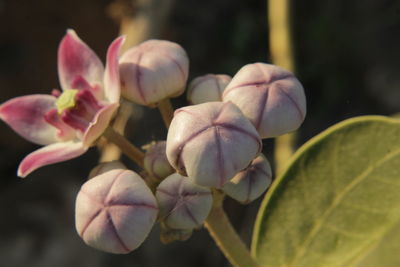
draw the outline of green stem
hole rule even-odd
[[[111,127],[117,132],[122,135],[123,135],[127,123],[132,113],[133,108],[131,103],[122,100],[117,114],[113,123]],[[100,144],[101,151],[100,156],[100,162],[107,162],[117,160],[119,159],[121,154],[121,150],[114,144],[108,142],[104,142],[106,143]],[[131,132],[133,127],[130,127]]]
[[[268,8],[268,22],[269,26],[270,42],[270,51],[273,63],[278,65],[291,71],[294,71],[294,65],[292,43],[291,37],[290,18],[290,0],[267,0]]]
[[[286,167],[289,161],[289,159],[295,151],[294,147],[297,136],[296,132],[292,132],[278,137],[275,140],[274,158],[275,160],[275,171],[278,176]]]
[[[144,153],[139,149],[135,146],[123,136],[117,132],[111,127],[108,127],[105,131],[103,135],[108,141],[113,143],[118,146],[121,151],[132,160],[136,163],[142,168],[143,168],[144,164],[143,162],[144,158]]]
[[[212,209],[205,223],[205,226],[216,243],[217,245],[232,265],[236,267],[259,267],[256,261],[251,256],[249,251],[236,232],[230,222],[225,213],[223,209],[223,200],[224,194],[215,191],[214,198],[214,204]]]
[[[294,72],[294,59],[293,54],[290,21],[290,0],[267,0],[268,10],[269,37],[270,43],[270,51],[273,63]],[[275,154],[274,152],[277,175],[286,167],[288,160],[294,152],[294,145],[296,138],[296,131],[276,138],[275,143]]]
[[[164,122],[167,128],[168,129],[170,125],[173,118],[173,116],[174,110],[170,101],[169,98],[166,98],[158,102],[158,107],[162,116]]]

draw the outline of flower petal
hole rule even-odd
[[[18,170],[18,176],[25,177],[33,171],[43,166],[48,165],[59,162],[65,161],[79,156],[86,152],[87,148],[84,148],[82,142],[67,141],[69,142],[62,142],[49,145],[39,149],[31,153],[24,158],[20,164]]]
[[[68,30],[67,33],[60,43],[58,51],[58,70],[60,83],[63,90],[72,89],[72,84],[78,75],[86,79],[91,85],[98,84],[102,84],[102,81],[104,73],[104,68],[102,63],[95,53],[81,40],[73,30]]]
[[[34,94],[36,95],[30,95],[18,97],[9,100],[1,105],[0,106],[0,118],[10,126],[13,130],[26,139],[36,144],[45,145],[57,142],[56,135],[56,129],[45,121],[44,116],[50,109],[54,108],[56,99],[54,96],[48,95]]]
[[[104,99],[104,95],[102,86],[96,85],[93,86],[88,83],[88,81],[86,81],[86,79],[79,75],[75,77],[71,84],[71,88],[81,90],[88,90],[94,95],[96,99]]]
[[[104,80],[104,87],[105,97],[112,103],[118,102],[120,97],[120,85],[119,70],[118,55],[121,47],[126,37],[122,36],[112,42],[108,49],[107,56],[107,60],[105,73]]]
[[[119,107],[119,103],[113,103],[111,104],[103,107],[95,116],[93,120],[86,131],[83,138],[83,143],[84,147],[90,147],[94,141],[101,136],[104,131],[108,127],[114,113],[117,109]]]

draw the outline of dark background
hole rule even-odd
[[[400,2],[392,0],[303,0],[293,1],[293,34],[297,74],[305,89],[308,103],[308,115],[300,131],[299,145],[334,123],[354,116],[371,114],[390,115],[400,111]],[[196,231],[189,241],[163,245],[159,243],[157,227],[139,249],[128,255],[113,255],[100,252],[85,246],[74,230],[74,201],[80,186],[85,182],[87,175],[97,162],[98,154],[95,148],[80,158],[39,169],[23,180],[15,175],[21,158],[38,147],[19,137],[3,123],[0,123],[0,267],[21,266],[44,267],[83,266],[226,266],[226,261],[205,230]],[[59,88],[56,65],[57,47],[67,28],[74,28],[80,36],[103,60],[109,43],[118,35],[118,25],[108,15],[109,0],[63,1],[41,0],[0,0],[0,103],[22,94],[49,93],[51,88]],[[223,73],[234,75],[241,66],[258,61],[270,62],[268,51],[268,33],[265,1],[216,0],[212,1],[177,0],[161,38],[177,42],[185,48],[190,58],[190,79],[208,73]],[[126,128],[135,144],[142,145],[151,140],[164,138],[166,132],[156,110],[143,109],[148,115],[135,121],[136,129]],[[228,199],[226,205],[230,218],[247,243],[250,239],[254,218],[260,200],[244,208]],[[272,141],[266,141],[265,152],[271,160]],[[182,105],[183,96],[173,102],[175,106]]]

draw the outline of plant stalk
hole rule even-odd
[[[293,72],[294,72],[294,61],[292,43],[290,21],[290,0],[267,0],[268,10],[268,19],[269,29],[270,51],[273,63]],[[297,135],[296,132],[295,132],[277,137],[275,141],[275,147],[274,154],[276,170],[277,176],[283,171],[287,164],[289,159],[294,152],[294,146]]]
[[[134,1],[128,0],[114,0],[107,9],[108,14],[114,19],[116,23],[120,25],[120,35],[125,35],[126,39],[121,50],[121,54],[131,47],[136,45],[148,39],[155,38],[159,38],[166,24],[170,13],[176,0],[163,0],[165,1],[151,0]],[[132,107],[133,103],[126,103],[126,101],[122,101],[120,111],[117,116],[113,125],[114,129],[119,133],[123,135],[127,123],[132,113],[133,108]],[[110,161],[119,159],[121,152],[115,144],[110,144],[106,143],[100,143],[99,147],[101,152],[100,162]]]
[[[124,135],[125,127],[131,115],[133,108],[132,104],[126,101],[121,101],[120,107],[118,112],[112,125],[113,129],[117,132],[122,135]],[[115,160],[119,160],[121,152],[119,148],[115,144],[106,142],[106,143],[101,144],[101,149],[100,158],[99,162],[107,162]]]
[[[122,152],[123,153],[142,168],[143,168],[144,164],[144,154],[140,149],[135,146],[123,136],[117,132],[111,127],[107,127],[103,135],[108,141],[113,143],[118,146],[118,147]]]
[[[223,209],[223,202],[224,194],[216,191],[214,193],[214,202],[213,207],[205,223],[205,226],[216,243],[225,256],[233,266],[238,267],[259,267],[258,263],[252,258],[248,249],[236,232],[225,213]]]
[[[158,102],[158,107],[162,116],[164,123],[168,129],[170,125],[173,118],[174,110],[171,103],[169,98],[166,98]]]

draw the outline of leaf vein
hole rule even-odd
[[[316,222],[313,227],[308,234],[294,256],[291,262],[290,262],[285,266],[296,266],[297,264],[304,255],[317,234],[321,229],[325,221],[329,216],[334,209],[338,206],[346,195],[357,185],[366,179],[370,173],[371,173],[377,168],[388,161],[400,154],[400,149],[397,149],[388,154],[374,164],[369,166],[349,183],[343,190],[344,191],[339,192],[333,200],[332,203],[325,211],[322,215]]]
[[[329,224],[326,223],[325,222],[324,227],[333,232],[335,232],[351,238],[360,239],[364,239],[365,237],[365,235],[361,234],[359,234],[342,229],[341,229],[336,226]]]
[[[345,204],[341,204],[345,207],[350,208],[355,210],[360,211],[371,213],[378,214],[384,214],[388,213],[380,210],[378,210],[369,208],[357,205],[347,203]]]

